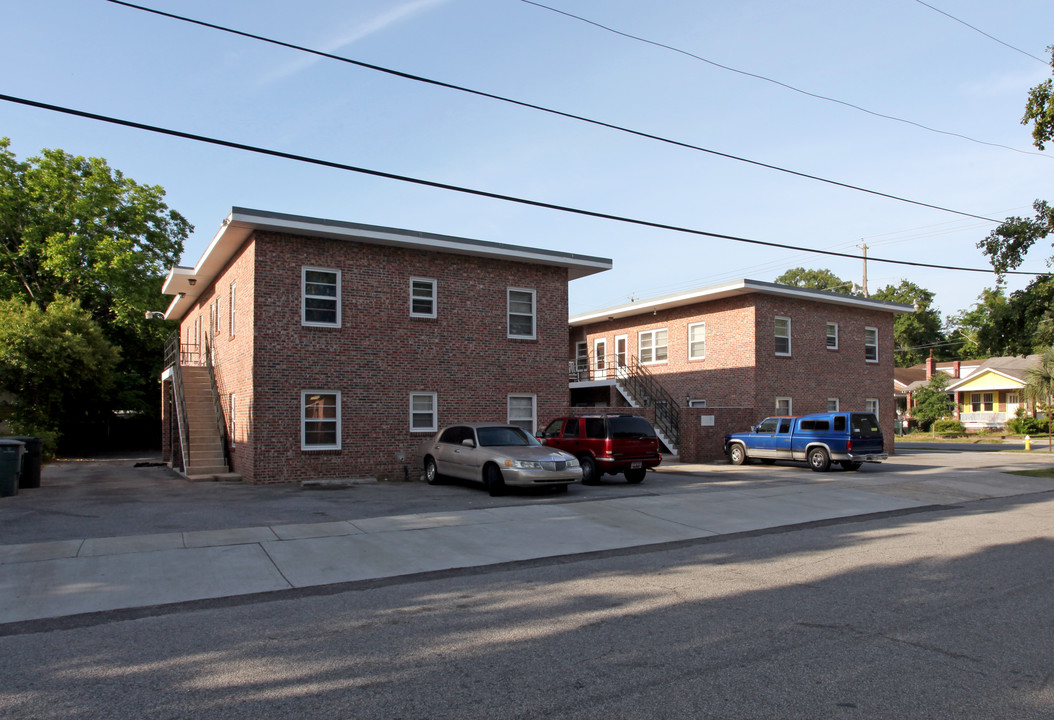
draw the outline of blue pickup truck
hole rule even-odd
[[[794,417],[768,417],[748,432],[731,434],[725,437],[725,452],[733,465],[741,465],[751,459],[758,459],[766,463],[782,460],[806,461],[813,470],[819,472],[827,471],[833,462],[837,462],[846,470],[857,470],[865,462],[879,462],[888,459],[883,447],[883,435],[875,415],[867,412],[833,412]]]

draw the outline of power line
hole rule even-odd
[[[973,30],[1006,47],[1036,60],[1046,65],[1048,61],[1007,43],[972,25],[952,15],[947,12],[927,3],[922,0],[915,0],[920,4]]]
[[[134,4],[123,0],[105,0],[111,3],[133,9],[284,47],[406,79],[475,95],[599,126],[640,137],[737,161],[803,178],[898,201],[995,223],[1003,221],[914,200],[829,179],[722,152],[570,113],[498,95],[399,71],[247,32]]]
[[[808,91],[769,77],[728,66],[679,48],[618,30],[581,16],[529,0],[520,1],[585,23],[614,34],[681,54],[724,70],[764,81],[812,98],[834,103],[877,117],[910,125],[933,133],[956,137],[979,144],[1001,148],[1024,154],[1051,159],[1051,157],[1038,152],[1023,150],[1006,145],[977,139],[960,133],[938,129],[907,119],[871,110],[850,102]]]
[[[158,134],[181,138],[214,145],[336,169],[470,195],[640,226],[742,243],[858,260],[858,256],[851,254],[746,238],[578,208],[475,189],[360,167],[334,161],[300,155],[146,124],[8,95],[0,93],[0,100]],[[972,268],[870,257],[869,261],[896,265],[988,274],[995,273],[991,268]],[[1048,274],[1022,271],[1006,271],[1002,274],[1035,276]]]

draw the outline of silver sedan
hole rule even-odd
[[[482,482],[493,496],[502,495],[506,486],[547,486],[564,491],[569,484],[581,481],[582,473],[578,460],[568,453],[543,445],[533,436],[518,426],[488,423],[465,423],[445,428],[423,446],[422,453],[426,481],[430,484],[438,483],[444,476]]]

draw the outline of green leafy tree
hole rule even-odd
[[[1033,207],[1037,214],[1032,218],[1010,217],[978,244],[988,257],[998,274],[1019,267],[1031,247],[1054,231],[1054,208],[1042,200],[1036,200]],[[1050,78],[1030,90],[1021,124],[1033,123],[1032,133],[1035,146],[1041,150],[1045,149],[1044,143],[1054,138],[1054,83]],[[1054,46],[1050,46],[1051,66],[1054,70]],[[1049,257],[1048,264],[1054,259]]]
[[[76,300],[66,297],[57,297],[43,310],[36,304],[17,298],[0,301],[0,385],[9,395],[2,408],[9,423],[16,432],[42,436],[50,440],[56,439],[67,425],[93,416],[100,407],[106,407],[113,387],[119,353],[105,337],[101,328]]]
[[[1035,146],[1044,151],[1044,143],[1054,138],[1054,81],[1048,79],[1030,90],[1025,113],[1021,121],[1022,124],[1034,123],[1032,133]],[[1051,66],[1054,71],[1054,45],[1047,48],[1051,55]]]
[[[1052,451],[1052,430],[1054,430],[1054,347],[1048,347],[1040,356],[1038,364],[1026,370],[1026,384],[1023,390],[1023,397],[1043,409],[1047,417],[1048,445],[1048,452]]]
[[[872,294],[871,298],[912,305],[916,308],[913,313],[897,315],[894,320],[894,339],[897,347],[896,364],[901,367],[908,367],[925,361],[932,349],[943,352],[945,338],[939,311],[932,306],[934,294],[918,285],[903,279],[898,285],[888,285]]]
[[[1005,354],[1001,351],[993,352],[990,345],[990,334],[995,326],[1001,323],[1007,304],[1007,297],[1002,286],[998,285],[994,288],[985,288],[978,297],[978,302],[974,303],[969,310],[964,310],[949,318],[945,331],[947,337],[962,343],[959,347],[959,357],[966,359],[984,358],[994,355]]]
[[[952,409],[952,402],[947,393],[946,388],[950,380],[949,376],[942,372],[934,373],[929,383],[915,392],[915,406],[912,410],[912,414],[919,422],[920,427],[924,430],[928,430],[936,420],[950,416]]]
[[[775,283],[808,289],[825,290],[846,294],[854,294],[854,283],[843,280],[827,269],[808,269],[801,267],[797,267],[788,270],[775,279]]]
[[[186,219],[163,203],[164,191],[160,186],[143,185],[131,180],[99,158],[84,158],[49,148],[23,162],[15,157],[7,138],[0,138],[0,298],[18,298],[45,310],[56,297],[74,298],[96,323],[109,343],[122,351],[107,409],[157,412],[164,338],[173,330],[170,324],[144,319],[145,310],[157,310],[162,282],[169,268],[178,262],[191,227]]]
[[[955,327],[953,333],[966,340],[963,349],[963,357],[985,357],[993,355],[1025,355],[1034,353],[1054,343],[1054,278],[1040,275],[1025,287],[1006,296],[1000,288],[984,291],[981,300],[972,310],[961,313],[950,321]]]

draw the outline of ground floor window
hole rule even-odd
[[[792,415],[792,399],[789,397],[777,397],[775,400],[775,413],[778,415]]]
[[[839,409],[839,398],[828,398],[827,403],[827,412],[837,412]]]
[[[437,432],[437,393],[422,392],[410,393],[410,432]]]
[[[870,398],[865,399],[864,407],[866,412],[869,412],[873,414],[877,417],[879,416],[879,403],[878,399]]]
[[[536,395],[508,395],[508,423],[522,428],[533,436],[536,428]]]
[[[993,412],[994,408],[994,393],[973,393],[971,399],[971,408],[972,412]]]
[[[321,450],[340,449],[340,392],[328,390],[306,390],[301,392],[301,444],[303,450]]]
[[[237,398],[235,393],[230,393],[229,398],[229,411],[230,415],[229,419],[230,437],[230,442],[232,446],[236,444],[237,416],[236,410],[237,408]]]

